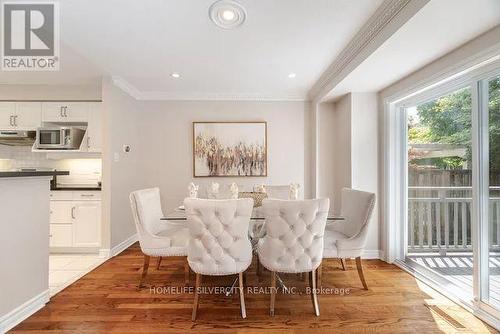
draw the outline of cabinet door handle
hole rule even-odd
[[[94,194],[81,194],[81,197],[94,197]]]
[[[64,117],[68,117],[67,110],[67,106],[64,106]]]
[[[91,147],[90,143],[91,139],[91,137],[87,137],[87,148],[90,148]]]
[[[14,116],[12,114],[10,117],[10,125],[13,126],[14,126],[13,119]]]
[[[72,219],[73,219],[77,218],[75,216],[75,207],[72,207],[71,212]]]
[[[60,109],[60,116],[63,117],[64,117],[63,110],[63,106],[61,106]]]
[[[18,126],[17,123],[17,117],[19,116],[15,115],[13,117],[14,122],[14,126],[18,127],[16,126]]]

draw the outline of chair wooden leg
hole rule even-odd
[[[320,315],[318,299],[317,295],[316,278],[316,270],[314,270],[309,273],[310,278],[309,278],[311,290],[311,296],[314,309],[315,315],[318,316]]]
[[[239,279],[238,277],[239,282],[239,286],[240,304],[241,314],[242,318],[246,318],[246,309],[245,305],[244,294],[243,273],[239,273]]]
[[[320,290],[322,287],[322,262],[319,267],[317,269],[317,285]]]
[[[273,316],[274,316],[275,312],[275,308],[276,290],[276,274],[273,270],[271,273],[271,291],[270,310],[270,315]]]
[[[149,266],[150,260],[150,256],[146,255],[144,255],[144,260],[142,272],[138,287],[140,288],[143,286],[143,282],[147,274]]]
[[[186,260],[184,264],[184,271],[185,285],[188,285],[189,283],[190,273],[190,269],[189,264],[186,257]]]
[[[196,320],[198,307],[199,301],[199,291],[201,284],[202,279],[202,275],[197,273],[196,274],[195,293],[193,306],[192,315],[192,321],[194,321]]]
[[[345,271],[346,271],[346,262],[344,258],[340,258],[339,260],[340,260],[342,266],[342,270]]]
[[[161,263],[162,259],[161,255],[158,259],[157,265],[156,269],[159,270]]]
[[[256,270],[259,283],[260,281],[261,283],[262,268],[260,262],[259,257],[260,256],[256,255],[256,262],[257,260],[256,266]]]
[[[358,274],[362,283],[363,286],[365,290],[368,290],[368,288],[364,275],[361,259],[360,257],[356,257],[356,263]]]

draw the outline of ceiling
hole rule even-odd
[[[235,99],[302,100],[307,98],[310,89],[380,6],[383,0],[237,0],[246,8],[247,20],[242,26],[234,30],[222,30],[209,20],[208,9],[215,0],[65,0],[61,2],[61,70],[57,72],[0,72],[0,84],[80,84],[99,85],[102,76],[112,76],[116,84],[138,98],[149,99]],[[327,94],[326,99],[335,99],[350,91],[378,91],[500,23],[500,0],[431,0]],[[180,79],[170,77],[173,72],[180,73]],[[297,74],[294,79],[287,76],[292,72]]]
[[[218,27],[209,20],[208,9],[215,0],[149,0],[145,1],[129,0],[61,0],[61,72],[0,72],[0,83],[21,84],[76,84],[97,82],[102,75],[114,76],[133,91],[147,96],[172,98],[249,97],[277,99],[304,99],[308,91],[321,74],[381,4],[383,0],[264,0],[238,0],[246,9],[247,19],[244,25],[234,30],[225,30]],[[169,76],[173,72],[181,73],[181,78],[176,79]],[[292,72],[297,74],[293,79],[287,77]]]
[[[331,91],[325,99],[334,100],[350,91],[365,92],[377,92],[463,44],[477,36],[500,24],[500,0],[432,0],[409,20],[380,47]]]

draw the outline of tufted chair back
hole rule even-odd
[[[372,215],[376,197],[373,193],[366,192],[347,188],[342,188],[341,205],[341,214],[345,219],[345,221],[335,225],[335,230],[342,233],[350,238],[356,236],[363,239],[363,246],[367,236],[367,227]]]
[[[188,264],[195,273],[210,275],[228,275],[242,272],[247,269],[252,260],[252,248],[248,237],[249,225],[253,207],[253,200],[249,198],[221,200],[195,199],[185,198],[184,203],[190,235],[190,240],[188,248]]]
[[[268,199],[263,201],[263,209],[265,217],[265,225],[266,235],[259,245],[258,252],[260,262],[269,270],[278,272],[295,273],[309,272],[314,270],[320,265],[323,255],[323,238],[329,207],[329,199],[299,200],[278,200]]]
[[[130,194],[130,202],[141,249],[144,254],[152,256],[185,256],[187,243],[187,230],[181,225],[172,222],[160,221],[163,216],[161,207],[159,187],[135,191]]]
[[[146,233],[154,235],[161,231],[161,227],[162,227],[160,219],[164,216],[161,207],[160,193],[159,188],[151,188],[149,189],[140,190],[131,192],[130,199],[134,218],[139,235]]]

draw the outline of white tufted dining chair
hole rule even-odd
[[[274,307],[276,295],[276,273],[310,273],[311,296],[315,313],[319,317],[319,306],[316,291],[316,269],[320,266],[323,255],[323,240],[326,222],[329,209],[329,199],[297,200],[276,200],[270,199],[263,201],[263,209],[265,217],[265,224],[266,236],[259,242],[258,253],[260,263],[271,272],[271,293],[270,314],[274,316]]]
[[[189,232],[187,228],[184,224],[173,222],[160,220],[163,216],[161,205],[159,188],[152,188],[135,191],[130,194],[130,202],[141,249],[144,255],[144,261],[143,268],[139,284],[140,288],[148,272],[150,257],[158,257],[158,269],[161,261],[161,257],[174,256],[187,256],[187,246],[189,238]],[[189,268],[186,261],[184,270],[186,283],[188,283],[189,277]]]
[[[250,265],[252,260],[252,247],[248,236],[249,224],[253,207],[253,200],[249,198],[223,200],[195,199],[185,198],[184,203],[186,211],[190,237],[188,249],[188,262],[190,267],[196,274],[196,280],[195,295],[192,314],[192,321],[196,320],[199,298],[199,291],[203,275],[210,275],[217,276],[238,274],[240,300],[241,314],[242,318],[246,318],[246,311],[244,298],[243,273]]]
[[[327,226],[325,232],[325,241],[323,258],[338,258],[342,259],[351,258],[355,258],[358,273],[364,289],[368,289],[364,275],[361,260],[361,256],[365,246],[368,234],[368,226],[371,219],[376,198],[375,194],[367,192],[355,190],[347,188],[343,188],[341,198],[341,215],[346,219]],[[321,268],[320,268],[318,281],[321,287]],[[344,271],[345,266],[343,262]]]

